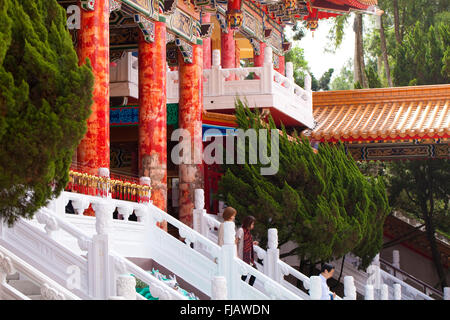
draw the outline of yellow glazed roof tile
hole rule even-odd
[[[354,90],[318,92],[313,93],[313,106],[314,117],[318,124],[310,134],[313,139],[324,141],[351,141],[394,140],[429,139],[450,138],[450,110],[448,106],[450,98],[450,85],[426,86]]]

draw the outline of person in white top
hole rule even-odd
[[[322,265],[320,277],[322,281],[322,291],[321,300],[334,300],[336,296],[335,292],[331,292],[327,284],[327,280],[333,276],[335,269],[333,265],[326,263]]]
[[[237,211],[232,207],[226,207],[223,212],[222,216],[224,220],[225,221],[221,223],[219,227],[218,234],[218,245],[221,246],[223,245],[224,239],[224,222],[231,222],[235,220],[235,215],[236,217]],[[237,244],[237,239],[236,242]]]

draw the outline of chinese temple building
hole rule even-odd
[[[288,128],[313,129],[312,94],[308,81],[303,89],[293,83],[293,64],[285,63],[284,55],[292,45],[284,38],[283,29],[300,21],[306,21],[309,29],[315,31],[320,20],[355,11],[377,15],[376,0],[316,0],[306,1],[284,0],[272,2],[232,0],[59,0],[60,4],[67,9],[68,24],[81,65],[89,58],[95,78],[93,111],[88,121],[88,132],[78,147],[74,160],[85,173],[95,175],[101,167],[117,174],[139,177],[151,177],[151,201],[162,210],[172,213],[191,227],[195,189],[204,187],[209,198],[208,185],[216,182],[205,183],[205,178],[212,179],[203,163],[174,165],[169,157],[175,142],[170,140],[174,129],[183,129],[190,133],[194,159],[201,159],[205,127],[223,130],[234,126],[227,116],[232,115],[236,96],[245,97],[250,106],[270,111],[276,122],[283,122]]]
[[[317,126],[312,130],[303,131],[312,141],[326,143],[343,142],[346,150],[357,161],[397,161],[404,160],[450,158],[450,152],[450,85],[436,85],[340,91],[318,92],[313,93],[314,106],[313,111]],[[394,212],[386,218],[384,229],[384,243],[390,245],[379,253],[383,263],[396,265],[397,273],[400,269],[399,262],[395,262],[393,255],[394,250],[401,256],[403,276],[423,285],[433,292],[433,286],[438,280],[432,258],[430,246],[423,228],[417,229],[420,223],[398,212]],[[437,244],[443,266],[447,271],[450,264],[450,244],[447,237],[437,235]],[[425,283],[433,285],[428,287]]]
[[[429,85],[424,86],[371,89],[343,91],[315,92],[313,96],[314,106],[314,117],[318,124],[316,128],[309,132],[310,138],[315,141],[335,143],[339,141],[344,143],[346,149],[357,161],[366,160],[390,160],[436,158],[448,158],[450,154],[450,112],[449,107],[450,85]]]

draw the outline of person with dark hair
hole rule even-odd
[[[231,222],[235,220],[235,215],[236,217],[237,211],[232,207],[226,207],[222,215],[222,216],[224,220],[225,221],[220,224],[218,232],[218,245],[221,246],[223,245],[224,239],[224,222],[229,222]]]
[[[326,263],[322,265],[321,270],[320,277],[322,281],[322,291],[321,300],[333,300],[336,296],[335,292],[330,292],[330,290],[327,284],[327,280],[333,276],[335,269],[335,268],[332,264]]]
[[[248,216],[243,219],[242,227],[238,230],[236,235],[238,243],[238,255],[243,261],[256,268],[254,260],[254,251],[253,246],[258,245],[258,241],[253,241],[253,238],[251,234],[251,230],[255,227],[254,226],[256,220],[254,216]],[[255,276],[250,276],[249,283],[252,287],[255,280]],[[242,280],[245,281],[248,276],[241,276]]]

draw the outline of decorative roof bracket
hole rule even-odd
[[[81,6],[84,10],[89,11],[93,11],[95,8],[95,0],[81,0]]]
[[[185,41],[179,38],[176,38],[175,42],[176,44],[179,48],[182,54],[183,58],[186,63],[192,63],[193,61],[193,49],[192,45],[191,45]]]
[[[145,40],[146,41],[150,43],[154,42],[155,38],[155,24],[149,19],[139,14],[135,14],[134,17],[135,22],[136,22],[143,33]]]

